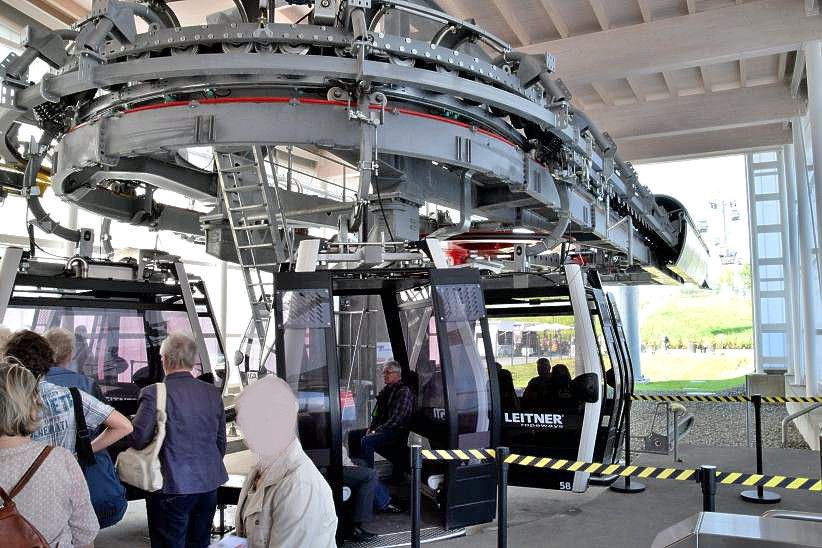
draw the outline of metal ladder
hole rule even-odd
[[[224,210],[228,220],[239,264],[243,274],[256,333],[263,348],[265,344],[269,321],[273,310],[273,277],[270,282],[263,274],[263,269],[276,270],[282,262],[290,260],[293,248],[286,217],[281,205],[277,180],[271,185],[264,164],[267,153],[274,153],[273,149],[257,145],[243,151],[214,149],[214,159]]]

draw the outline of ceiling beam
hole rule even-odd
[[[686,0],[686,6],[688,14],[692,15],[696,13],[696,0]]]
[[[66,28],[68,23],[56,15],[52,11],[36,5],[26,0],[2,0],[2,3],[26,16],[40,23],[48,28],[53,29]]]
[[[599,83],[591,83],[592,87],[602,100],[605,105],[610,106],[614,106],[614,101],[610,94],[605,89],[603,85]]]
[[[652,20],[652,12],[651,8],[648,3],[648,0],[637,0],[638,5],[641,15],[643,22],[647,23]]]
[[[621,142],[617,139],[618,150],[625,159],[634,163],[643,162],[681,159],[725,154],[788,144],[792,142],[791,131],[780,123],[754,126],[659,138],[659,137]]]
[[[491,0],[509,27],[522,45],[529,45],[532,41],[530,37],[521,22],[516,15],[513,14],[511,10],[516,3],[509,3],[502,0]]]
[[[89,14],[89,9],[77,4],[77,2],[70,0],[29,0],[33,3],[38,3],[45,4],[58,11],[66,14],[75,20],[80,20],[86,18]]]
[[[737,60],[743,55],[750,57],[798,50],[802,42],[822,39],[822,26],[818,17],[806,17],[803,0],[757,0],[752,2],[699,12],[693,15],[655,20],[650,22],[533,44],[519,50],[530,53],[551,52],[557,59],[557,74],[569,85],[623,78],[627,75],[659,73],[663,71]]]
[[[570,31],[567,25],[558,11],[554,2],[554,0],[541,0],[542,5],[549,18],[559,34],[561,38],[566,38],[570,35]]]
[[[778,59],[777,78],[777,82],[781,83],[785,78],[787,66],[787,53],[780,53]]]
[[[611,30],[612,24],[604,3],[602,0],[589,0],[590,5],[602,30]]]
[[[628,85],[636,97],[639,102],[643,102],[647,100],[646,94],[642,92],[641,88],[636,80],[631,77],[626,77],[626,81]]]
[[[662,74],[663,79],[671,97],[678,97],[678,88],[673,80],[673,76],[667,71],[663,71]]]
[[[640,104],[610,107],[590,107],[586,112],[600,128],[608,132],[615,139],[632,139],[644,137],[682,134],[788,120],[793,117],[804,114],[806,107],[805,101],[791,97],[788,85],[767,85],[717,92],[705,95],[688,95],[666,100],[650,101]]]
[[[465,20],[467,19],[466,14],[463,9],[464,7],[463,3],[455,0],[436,0],[437,4],[441,10],[455,17]]]
[[[805,57],[804,48],[800,47],[797,51],[793,69],[793,72],[790,87],[792,97],[798,97],[799,88],[805,69]]]
[[[711,93],[712,89],[710,79],[707,74],[707,70],[704,66],[699,66],[699,71],[705,93]]]

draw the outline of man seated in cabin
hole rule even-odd
[[[543,357],[537,360],[537,371],[538,375],[530,380],[523,393],[522,404],[522,409],[536,409],[545,407],[549,402],[551,398],[551,367],[550,362],[547,358]]]
[[[374,455],[376,451],[386,456],[390,456],[405,448],[415,407],[415,393],[402,381],[402,368],[396,360],[390,360],[383,365],[383,375],[385,386],[377,397],[377,403],[372,415],[372,420],[368,429],[352,430],[349,434],[349,447],[354,458],[361,458],[369,467],[374,468]]]

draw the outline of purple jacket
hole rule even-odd
[[[220,392],[216,387],[193,377],[187,372],[176,372],[166,376],[164,381],[167,395],[167,415],[166,436],[160,454],[164,484],[161,492],[167,494],[194,494],[212,491],[227,481],[228,477],[223,461],[226,450],[226,428],[224,408]],[[152,385],[141,390],[138,410],[133,422],[134,429],[129,441],[131,446],[140,449],[149,444],[154,436],[156,425],[156,387]]]

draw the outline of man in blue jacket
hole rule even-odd
[[[186,548],[207,547],[210,543],[210,531],[217,504],[217,488],[229,479],[223,463],[226,447],[226,429],[224,407],[219,389],[192,376],[192,370],[197,360],[197,352],[194,340],[184,333],[172,333],[163,341],[160,350],[167,396],[166,407],[167,418],[165,439],[160,454],[163,483],[162,490],[150,494],[146,499],[149,531],[152,548]],[[141,450],[154,439],[156,425],[157,385],[149,385],[141,391],[138,410],[133,422],[134,430],[130,439],[131,446]]]

